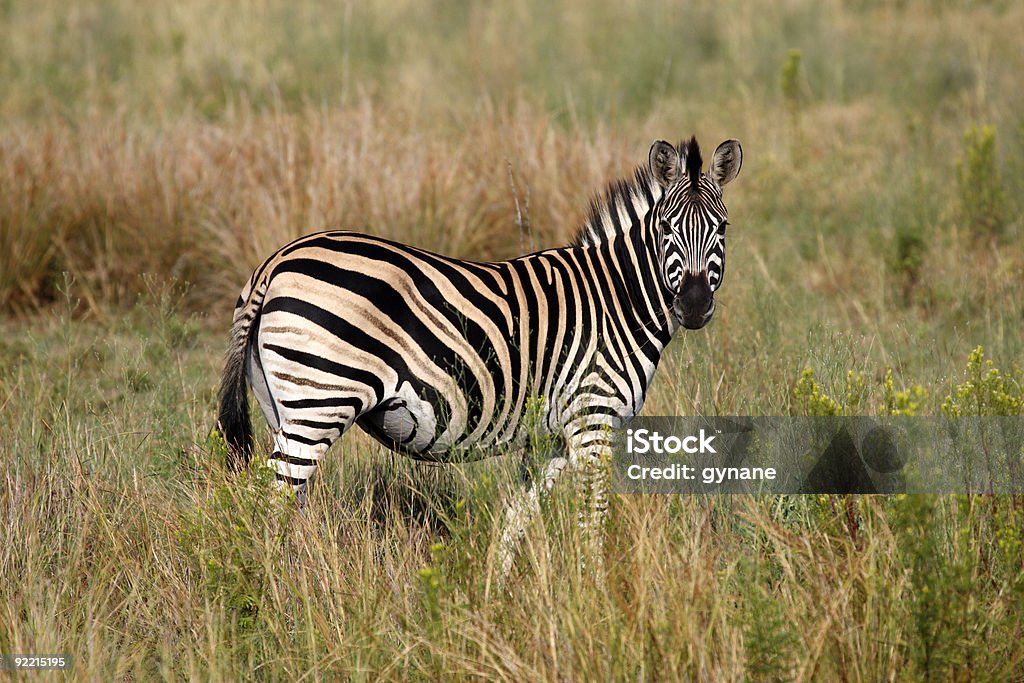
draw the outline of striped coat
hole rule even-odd
[[[422,460],[447,461],[481,457],[525,446],[531,426],[523,419],[528,406],[540,406],[541,429],[564,441],[565,453],[553,459],[518,507],[527,509],[565,466],[594,464],[610,446],[609,431],[640,410],[663,351],[679,327],[698,328],[707,323],[714,311],[714,292],[723,280],[726,213],[720,189],[738,173],[743,155],[737,141],[722,142],[705,174],[696,140],[676,147],[660,141],[652,147],[648,165],[638,169],[630,181],[616,183],[594,205],[574,244],[499,262],[482,263],[452,259],[385,239],[352,232],[330,231],[299,238],[270,256],[251,276],[236,304],[228,359],[221,390],[219,425],[233,453],[244,459],[252,453],[252,430],[248,420],[246,384],[251,386],[273,434],[274,449],[267,462],[281,480],[301,491],[330,446],[355,423],[391,449]]]

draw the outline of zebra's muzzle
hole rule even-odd
[[[701,328],[711,321],[715,308],[714,297],[706,273],[695,275],[687,273],[684,277],[680,288],[673,304],[673,312],[677,320],[687,329],[693,330]]]

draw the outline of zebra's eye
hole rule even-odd
[[[659,225],[660,229],[664,232],[670,232],[670,225],[667,219],[661,218]]]
[[[724,220],[720,225],[717,232],[719,236],[724,237],[726,233],[726,229],[729,224],[728,220]]]

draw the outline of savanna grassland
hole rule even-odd
[[[726,276],[713,325],[678,337],[660,368],[645,414],[1023,414],[1024,362],[1024,5],[1012,2],[726,0],[716,3],[616,0],[465,2],[70,2],[0,2],[0,545],[0,652],[68,653],[75,677],[90,680],[206,679],[805,680],[1004,680],[1024,678],[1024,499],[1017,497],[615,497],[600,572],[581,572],[573,495],[560,489],[532,529],[507,589],[494,590],[495,517],[517,457],[443,469],[410,464],[355,433],[331,452],[304,515],[271,492],[265,472],[228,473],[221,445],[209,437],[231,310],[242,282],[266,254],[292,237],[331,226],[364,230],[464,258],[495,259],[566,243],[580,224],[590,197],[646,159],[652,140],[697,134],[707,152],[728,136],[744,143],[744,171],[725,192],[730,215]]]

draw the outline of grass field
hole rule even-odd
[[[355,433],[330,454],[304,516],[271,493],[264,473],[230,474],[210,430],[231,310],[243,281],[266,254],[292,237],[329,226],[363,230],[461,257],[491,260],[568,242],[591,196],[644,160],[652,140],[697,135],[707,151],[729,136],[744,143],[744,171],[729,189],[728,268],[712,326],[677,338],[659,370],[644,414],[786,415],[811,413],[1024,414],[1024,51],[1024,8],[1017,3],[896,0],[666,2],[368,2],[41,2],[0,4],[0,349],[0,652],[67,652],[82,679],[262,679],[753,680],[1011,680],[1024,675],[1024,497],[615,497],[607,531],[603,573],[580,573],[574,499],[560,490],[533,527],[507,591],[493,591],[494,523],[515,457],[441,469],[408,463]]]

